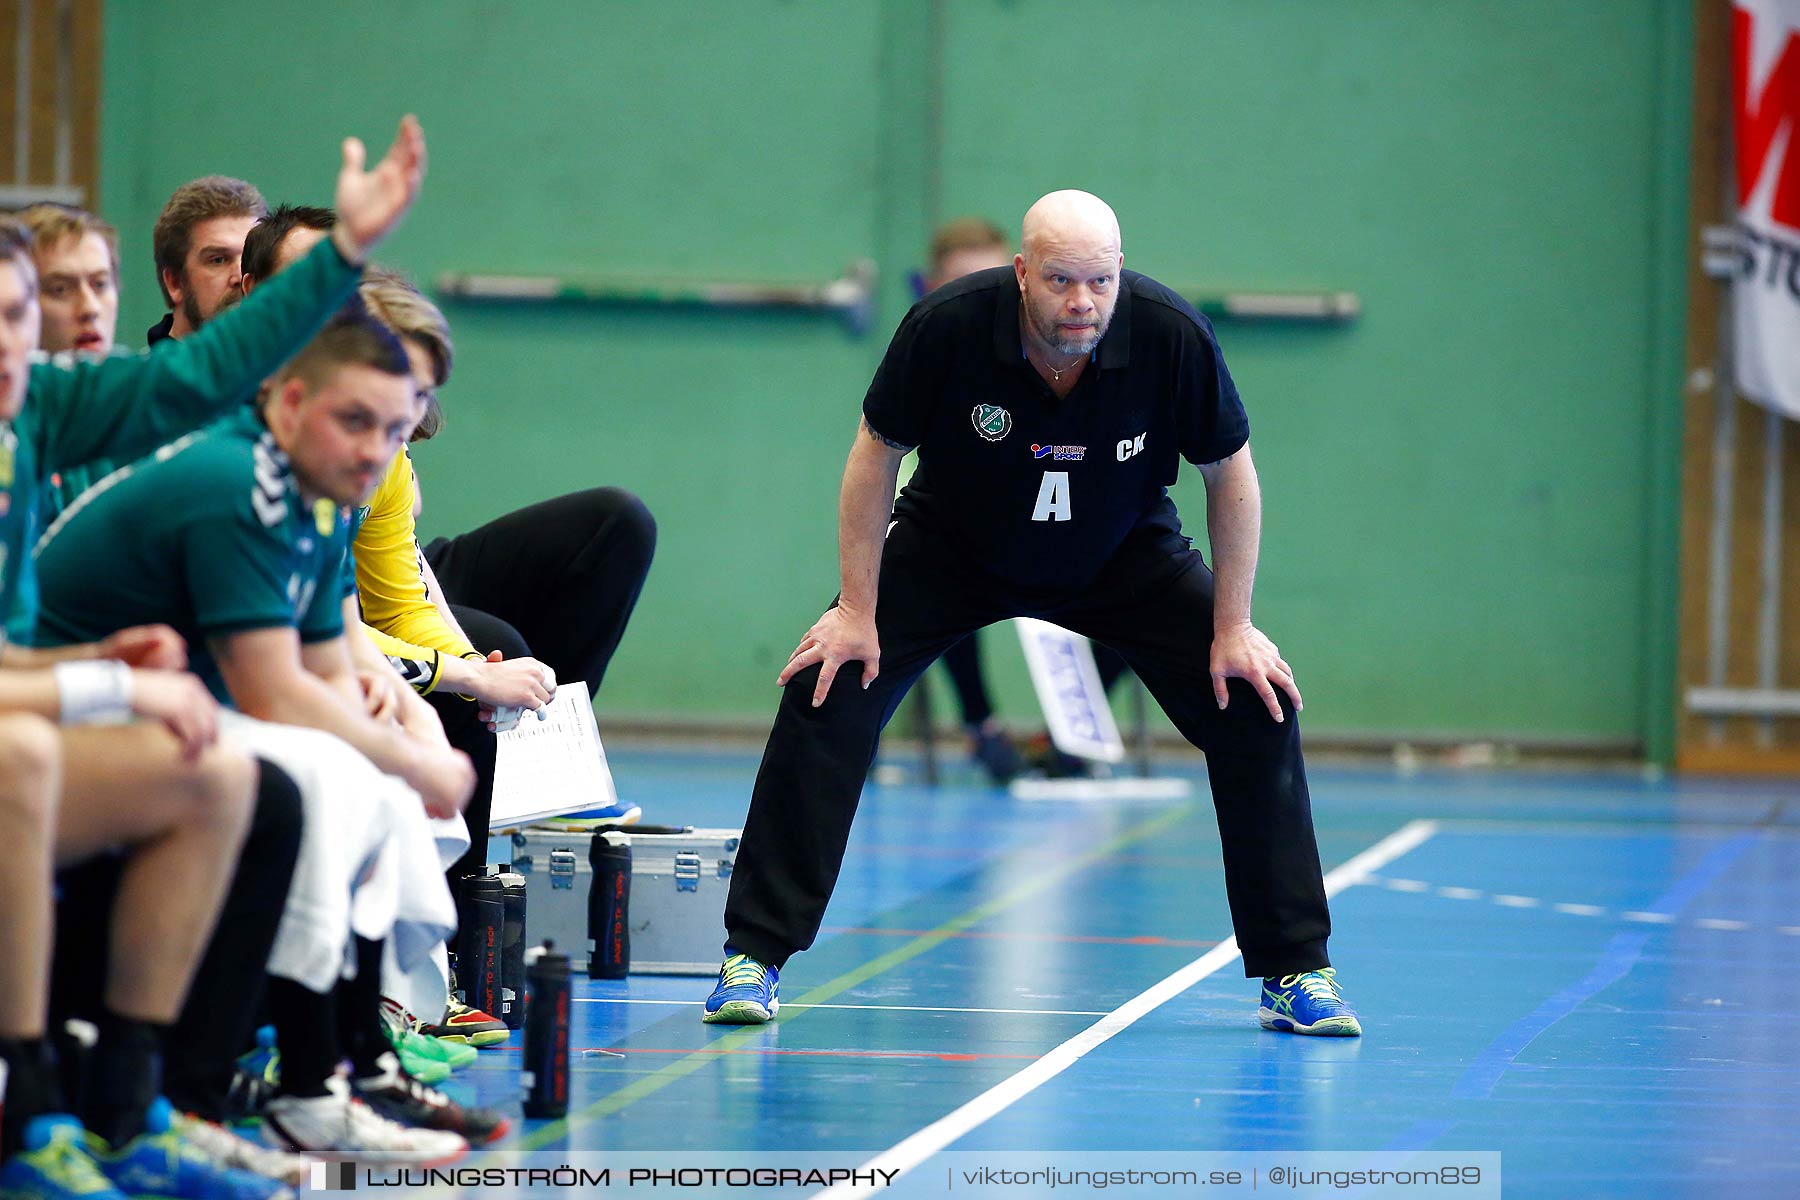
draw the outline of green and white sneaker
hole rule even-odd
[[[392,1037],[392,1043],[406,1071],[421,1083],[432,1084],[473,1063],[480,1055],[475,1046],[425,1036],[416,1032],[407,1031]]]
[[[381,1015],[390,1040],[406,1071],[421,1082],[432,1083],[442,1079],[447,1072],[461,1069],[474,1063],[480,1054],[475,1047],[466,1043],[425,1036],[419,1032],[420,1021],[397,1001],[383,996],[381,1003]]]

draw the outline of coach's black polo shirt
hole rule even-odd
[[[1010,266],[980,271],[944,286],[913,307],[895,335],[863,403],[868,426],[895,442],[918,447],[919,466],[896,502],[895,516],[918,522],[990,574],[1027,588],[1059,591],[1085,585],[1136,527],[1178,532],[1181,524],[1167,493],[1183,456],[1195,465],[1215,462],[1240,449],[1248,440],[1247,418],[1208,321],[1168,288],[1137,272],[1123,271],[1112,323],[1070,395],[1059,400],[1022,354],[1017,277]]]

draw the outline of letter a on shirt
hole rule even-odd
[[[1071,520],[1069,473],[1065,471],[1045,472],[1032,519],[1040,522],[1051,521],[1065,522]]]

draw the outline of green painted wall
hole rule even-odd
[[[1085,186],[1111,199],[1124,221],[1127,263],[1179,286],[1353,289],[1367,316],[1343,330],[1223,326],[1220,337],[1251,411],[1267,506],[1257,616],[1300,670],[1312,728],[1349,733],[1505,735],[1654,743],[1667,711],[1668,565],[1678,386],[1667,350],[1681,338],[1679,291],[1690,32],[1679,0],[1595,3],[1074,3],[1063,0],[952,0],[948,3],[492,4],[403,0],[312,5],[307,25],[272,3],[109,4],[102,157],[105,206],[125,237],[127,331],[158,317],[147,232],[170,189],[207,170],[249,177],[272,199],[327,202],[340,133],[382,139],[400,111],[419,112],[432,149],[426,197],[383,256],[426,280],[443,270],[626,271],[717,277],[829,278],[858,255],[879,260],[885,301],[876,333],[859,339],[825,317],[449,305],[459,343],[446,435],[418,452],[433,535],[564,489],[614,482],[643,494],[663,527],[658,562],[601,704],[602,716],[768,719],[776,669],[835,587],[835,484],[865,387],[933,218],[972,211],[1009,222],[1050,187]],[[1030,711],[1022,667],[1008,635],[987,642],[1006,715]],[[1179,490],[1191,526],[1204,524],[1197,472]]]

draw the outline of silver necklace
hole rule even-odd
[[[1045,369],[1051,372],[1054,383],[1060,383],[1061,376],[1073,370],[1075,366],[1084,360],[1088,355],[1083,355],[1060,370],[1049,365],[1047,359],[1043,364]]]

